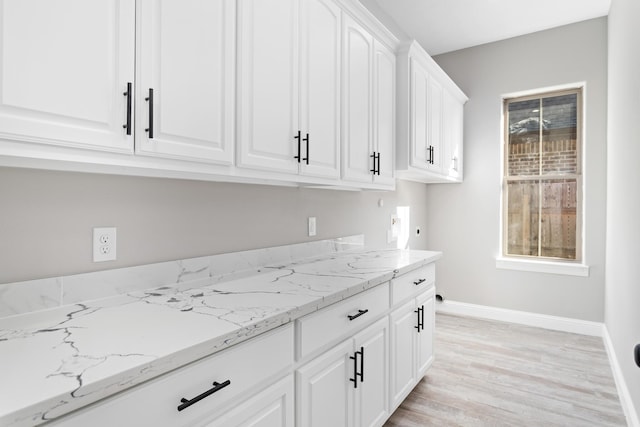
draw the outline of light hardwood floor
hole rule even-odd
[[[500,322],[448,315],[438,314],[436,318],[436,359],[427,374],[387,422],[385,427],[442,426],[626,426],[606,352],[601,338],[580,335]]]

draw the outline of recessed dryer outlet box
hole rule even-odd
[[[93,262],[99,262],[116,260],[116,227],[97,227],[93,229]]]

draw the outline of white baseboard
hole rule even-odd
[[[441,303],[436,303],[436,311],[448,314],[453,314],[501,321],[567,332],[585,335],[603,337],[604,324],[602,323],[534,313],[479,305],[446,300]]]
[[[640,427],[640,418],[634,404],[628,389],[611,340],[608,330],[605,325],[603,329],[603,339],[605,348],[607,352],[617,389],[619,398],[625,415],[626,417],[628,426],[633,427]]]

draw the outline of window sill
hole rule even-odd
[[[496,260],[496,268],[501,269],[546,273],[585,277],[589,277],[589,266],[584,264],[563,262],[558,262],[535,260],[529,260],[498,257]]]

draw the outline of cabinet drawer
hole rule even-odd
[[[385,312],[389,307],[389,284],[385,283],[362,293],[297,320],[298,352],[298,357],[302,358],[330,342],[352,335],[354,331],[369,324],[374,319]]]
[[[205,421],[216,414],[234,407],[243,402],[254,387],[264,386],[268,380],[292,366],[294,354],[294,346],[293,325],[290,324],[259,336],[143,384],[63,418],[52,425],[75,426],[104,426],[125,425],[148,426],[191,426]],[[179,412],[182,397],[191,400],[213,387],[213,382],[223,383],[229,379],[230,384]]]
[[[391,281],[392,304],[394,305],[400,303],[409,297],[427,289],[435,283],[435,264],[430,264],[409,272]]]

